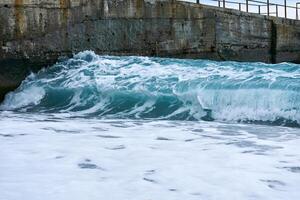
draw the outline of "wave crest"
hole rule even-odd
[[[141,57],[135,57],[99,56],[90,51],[85,51],[64,62],[59,63],[50,68],[42,70],[37,74],[30,75],[17,90],[7,95],[0,109],[5,110],[14,110],[30,112],[70,113],[75,116],[93,116],[109,118],[148,118],[186,120],[208,120],[233,121],[266,122],[284,124],[300,124],[300,70],[299,65],[284,63],[273,65],[257,63],[219,62],[204,60],[187,60]]]

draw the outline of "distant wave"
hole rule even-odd
[[[217,62],[205,60],[188,60],[141,57],[132,56],[128,57],[106,56],[99,56],[90,51],[85,51],[64,62],[59,63],[36,74],[31,74],[16,91],[9,93],[0,108],[2,110],[12,110],[22,112],[68,113],[72,116],[94,116],[106,118],[119,118],[146,119],[151,118],[175,120],[210,120],[276,124],[277,125],[299,126],[300,122],[300,69],[299,65],[284,63],[273,65],[261,63]]]

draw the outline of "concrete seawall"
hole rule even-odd
[[[43,0],[1,0],[0,5],[0,102],[6,92],[16,88],[30,71],[36,71],[43,67],[55,63],[59,57],[66,57],[84,50],[92,50],[99,54],[159,56],[201,58],[220,60],[255,61],[273,63],[285,61],[300,63],[300,21],[268,17],[231,10],[170,0]]]

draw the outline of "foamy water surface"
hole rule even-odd
[[[101,199],[114,200],[203,200],[228,199],[295,200],[300,198],[300,70],[299,65],[287,63],[272,65],[260,63],[217,62],[205,60],[190,60],[138,57],[99,56],[87,50],[78,54],[71,59],[58,63],[54,66],[27,77],[20,87],[6,96],[5,100],[0,106],[0,200],[97,200]]]

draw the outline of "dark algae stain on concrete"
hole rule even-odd
[[[23,0],[15,0],[15,33],[17,38],[21,38],[21,36],[22,36],[25,24],[25,18],[24,13]]]
[[[273,21],[272,23],[271,28],[271,45],[270,43],[271,49],[270,47],[271,61],[272,63],[276,63],[276,55],[277,39],[277,32],[276,25]]]
[[[60,1],[61,17],[63,26],[66,26],[68,21],[68,10],[70,6],[70,0],[60,0]]]

